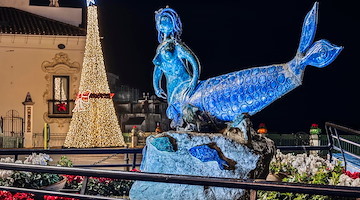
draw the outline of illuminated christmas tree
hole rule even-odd
[[[87,32],[85,50],[79,90],[75,103],[75,107],[73,110],[73,114],[69,130],[66,137],[64,145],[66,147],[84,148],[95,147],[107,147],[124,146],[125,144],[115,111],[112,99],[113,94],[111,94],[108,83],[105,68],[102,50],[100,41],[98,24],[97,7],[93,0],[87,0],[88,4]]]

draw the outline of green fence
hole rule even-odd
[[[310,143],[310,135],[302,132],[299,133],[293,134],[284,134],[272,133],[266,134],[266,138],[267,137],[271,139],[275,142],[276,146],[294,146],[309,145]]]
[[[0,148],[22,148],[23,146],[23,137],[14,137],[4,136],[0,136]]]
[[[296,146],[309,145],[310,143],[310,134],[308,134],[304,132],[299,132],[301,133],[291,134],[284,134],[272,133],[266,134],[267,137],[271,139],[275,142],[276,146]],[[360,148],[356,146],[346,142],[340,141],[341,147],[345,150],[357,155],[360,155]],[[360,137],[355,135],[341,135],[342,138],[349,140],[356,143],[360,144]],[[319,137],[319,145],[328,145],[329,143],[327,136],[328,135],[320,134]],[[337,141],[335,143],[338,147]]]

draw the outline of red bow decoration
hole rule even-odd
[[[57,108],[57,111],[62,112],[68,111],[67,110],[67,106],[66,108],[67,104],[65,103],[58,103],[60,104],[56,104]]]

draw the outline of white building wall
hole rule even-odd
[[[81,67],[82,65],[85,43],[85,36],[49,36],[31,35],[9,34],[0,34],[0,95],[0,116],[4,116],[8,110],[13,109],[19,112],[21,117],[23,117],[24,109],[22,103],[25,99],[27,92],[30,92],[33,102],[35,102],[33,109],[33,134],[42,132],[44,122],[44,115],[48,110],[48,106],[45,92],[48,88],[49,82],[45,80],[46,73],[42,69],[43,62],[47,61],[51,62],[55,55],[61,52],[67,54],[71,62],[77,62]],[[69,124],[51,123],[51,133],[56,135],[66,135]],[[80,74],[80,70],[78,74],[79,79],[75,80],[75,85],[71,84],[73,88],[70,88],[70,95],[72,95],[74,89],[78,89]],[[64,44],[66,49],[59,49],[57,44]],[[53,144],[49,146],[61,146],[61,144]]]

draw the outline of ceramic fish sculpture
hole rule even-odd
[[[197,158],[203,162],[216,161],[218,164],[220,169],[224,170],[224,166],[228,167],[228,166],[227,162],[221,159],[217,151],[217,150],[211,148],[207,145],[203,145],[199,146],[193,147],[189,149],[189,153],[193,156]]]
[[[203,113],[224,122],[228,123],[230,127],[237,127],[241,128],[243,113],[247,113],[253,115],[284,95],[302,84],[305,67],[309,65],[322,68],[330,64],[339,54],[343,48],[332,44],[328,41],[323,39],[313,42],[316,30],[317,24],[318,3],[315,3],[312,9],[306,16],[303,24],[299,47],[295,56],[292,60],[286,63],[251,68],[230,73],[207,79],[203,81],[199,81],[200,71],[201,67],[197,57],[180,39],[182,25],[179,17],[173,9],[169,8],[160,9],[155,15],[156,25],[158,32],[159,44],[156,55],[153,61],[155,66],[153,75],[154,79],[153,83],[156,95],[163,98],[167,98],[168,102],[167,116],[172,120],[172,127],[184,127],[184,119],[191,121],[197,116],[196,112]],[[161,79],[165,74],[167,86],[166,94],[161,87]]]

